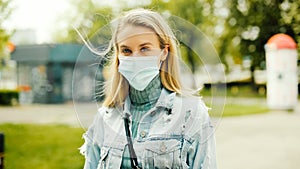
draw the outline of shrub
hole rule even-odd
[[[18,103],[19,94],[18,90],[0,90],[0,105],[14,105]]]

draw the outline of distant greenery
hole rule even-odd
[[[10,6],[9,5],[11,2],[11,0],[0,0],[0,68],[1,70],[4,65],[3,64],[4,59],[6,58],[5,49],[10,36],[6,29],[5,29],[3,25],[4,21],[8,19],[11,14],[12,10]]]
[[[236,63],[242,63],[243,57],[247,56],[251,58],[253,68],[257,68],[264,69],[265,67],[264,60],[265,62],[265,49],[264,47],[270,37],[278,33],[284,33],[292,37],[295,41],[299,43],[300,36],[300,25],[298,24],[300,20],[299,10],[300,0],[294,0],[290,1],[286,0],[269,0],[265,1],[253,0],[229,0],[225,2],[230,11],[224,23],[227,31],[224,31],[220,40],[223,44],[223,50],[224,54],[231,54],[235,60]],[[298,46],[298,52],[300,49],[299,44]]]
[[[129,3],[126,1],[118,0],[112,5],[105,5],[94,1],[88,2],[84,0],[78,0],[73,3],[73,7],[76,12],[68,14],[62,18],[61,22],[71,25],[78,24],[82,29],[86,31],[89,38],[100,28],[105,25],[121,11],[128,10],[132,8],[142,7],[152,9],[161,13],[165,16],[174,15],[186,20],[202,31],[210,39],[219,55],[221,61],[229,67],[231,63],[227,60],[231,60],[236,64],[243,64],[243,59],[248,58],[252,60],[251,70],[258,68],[262,69],[265,68],[265,51],[264,47],[270,37],[278,33],[284,33],[290,35],[298,43],[300,42],[300,19],[299,8],[300,0],[295,0],[291,1],[285,0],[268,0],[264,1],[254,0],[228,0],[224,1],[220,0],[165,0],[161,1],[155,0],[141,0]],[[181,29],[175,29],[174,33],[181,37],[185,36],[189,41],[186,47],[182,43],[183,57],[190,67],[192,72],[202,63],[197,60],[199,56],[197,56],[189,48],[195,46],[201,49],[200,57],[207,56],[205,49],[203,51],[200,44],[196,44],[202,40],[193,35],[191,31],[186,31],[183,34]],[[61,32],[55,35],[57,41],[62,42],[82,42],[76,32],[71,27],[56,31]],[[298,44],[298,51],[300,51],[300,45]]]
[[[209,112],[210,116],[215,117],[219,117],[240,116],[256,114],[268,113],[269,109],[266,104],[258,102],[250,102],[251,98],[247,98],[238,97],[234,98],[234,101],[230,101],[230,103],[226,102],[226,97],[222,98],[219,98],[218,96],[213,99],[209,97],[203,96],[204,101],[209,108],[212,108]],[[243,100],[245,101],[240,102],[239,103],[239,99]],[[249,99],[249,103],[247,103],[247,99]],[[255,99],[260,99],[258,98],[252,98]],[[218,99],[220,99],[219,103]],[[213,102],[212,104],[212,100],[214,100]]]
[[[237,116],[249,115],[256,114],[268,113],[269,111],[270,110],[266,107],[268,106],[260,105],[254,105],[236,104],[230,103],[225,105],[224,110],[222,114],[222,117]],[[216,116],[220,116],[220,112],[217,112],[219,114],[213,114],[216,112],[213,112],[210,114],[212,117]]]
[[[19,92],[16,90],[6,90],[0,89],[0,105],[13,105],[17,104],[19,96]]]
[[[206,88],[202,89],[200,93],[200,94],[206,101],[207,106],[210,107],[212,103],[209,103],[211,97],[212,98],[220,98],[226,100],[226,98],[232,98],[237,100],[242,99],[266,99],[266,92],[264,87],[262,86],[259,88],[254,89],[249,85],[247,86],[238,86],[218,87],[214,86],[210,89]],[[262,103],[251,103],[247,104],[247,100],[246,103],[228,103],[220,102],[220,104],[216,103],[212,106],[216,106],[214,111],[210,111],[212,117],[213,116],[218,116],[222,115],[223,117],[232,116],[238,116],[255,114],[266,113],[269,111],[268,107]]]
[[[81,136],[84,130],[80,128],[74,128],[62,125],[44,125],[22,124],[0,124],[0,132],[4,132],[5,136],[5,169],[76,169],[83,169],[84,157],[80,154],[78,149],[83,143]]]
[[[220,87],[214,86],[211,88],[203,88],[200,93],[203,96],[220,96],[233,97],[237,97],[256,98],[265,98],[266,96],[266,90],[264,86],[258,86],[254,88],[253,88],[249,85],[240,86],[236,85],[237,86],[231,86],[227,85],[226,87]]]

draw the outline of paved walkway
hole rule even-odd
[[[28,123],[49,124],[55,123],[58,124],[67,124],[77,126],[79,126],[79,122],[78,122],[74,107],[72,103],[69,103],[65,104],[59,104],[55,105],[47,104],[38,104],[26,105],[11,107],[0,107],[0,123]],[[85,107],[90,107],[87,105],[85,105]],[[88,113],[88,108],[87,111]]]
[[[299,169],[300,163],[300,103],[294,112],[278,111],[273,111],[265,114],[236,117],[228,117],[221,119],[216,132],[218,165],[220,169]],[[67,124],[78,127],[82,126],[85,127],[90,123],[97,108],[96,103],[85,103],[73,105],[72,103],[57,105],[45,105],[41,104],[25,105],[14,107],[0,107],[0,123],[28,123],[51,124],[55,123],[60,124]],[[242,103],[260,103],[265,104],[264,100],[251,100],[246,102],[240,101]],[[228,99],[227,102],[237,102],[233,99]],[[77,118],[78,116],[81,121],[81,125]]]
[[[218,165],[220,169],[299,169],[300,165],[300,113],[298,112],[290,113],[282,111],[276,111],[265,114],[245,116],[241,117],[233,117],[223,118],[216,132]]]

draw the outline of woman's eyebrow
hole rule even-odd
[[[120,48],[129,48],[129,47],[125,45],[121,45]]]
[[[143,43],[138,46],[140,47],[148,45],[154,46],[153,45],[151,42],[145,42],[147,43]],[[130,48],[130,47],[125,45],[121,45],[120,48]]]
[[[143,43],[139,45],[140,47],[143,46],[149,45],[153,46],[154,45],[150,42],[145,42],[147,43]]]

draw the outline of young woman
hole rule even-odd
[[[111,63],[112,71],[111,79],[107,82],[105,99],[92,124],[84,135],[85,143],[80,149],[85,158],[84,169],[121,168],[187,168],[216,169],[215,143],[213,130],[208,113],[208,109],[199,97],[187,96],[183,92],[179,77],[178,54],[175,36],[169,26],[158,13],[145,9],[136,9],[124,13],[118,20],[116,29],[113,35],[112,42],[114,52]]]

